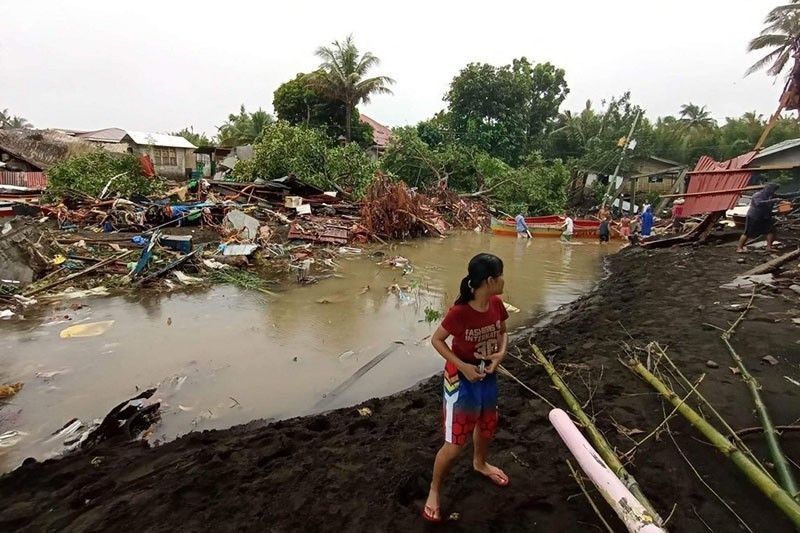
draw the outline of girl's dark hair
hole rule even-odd
[[[486,253],[482,253],[473,257],[468,264],[468,275],[462,279],[460,286],[460,292],[459,296],[455,302],[455,306],[465,304],[474,299],[474,292],[487,278],[492,277],[496,278],[503,274],[503,263],[501,259],[493,254]]]

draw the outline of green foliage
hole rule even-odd
[[[341,42],[335,40],[330,47],[319,47],[315,53],[322,61],[318,71],[309,79],[320,94],[331,100],[341,102],[345,109],[345,137],[348,142],[353,139],[351,115],[360,102],[369,103],[371,96],[375,94],[391,94],[389,87],[395,81],[387,76],[366,77],[368,73],[381,62],[370,52],[360,53],[351,35]]]
[[[227,121],[218,128],[218,139],[220,145],[230,147],[251,144],[257,141],[260,137],[265,128],[274,122],[273,117],[261,109],[252,113],[247,112],[243,103],[240,108],[239,114],[230,114]]]
[[[192,126],[181,130],[177,132],[172,132],[171,135],[180,136],[187,140],[193,144],[197,147],[210,146],[212,143],[211,139],[208,138],[205,133],[201,132],[195,132]]]
[[[517,165],[532,150],[538,147],[544,133],[549,130],[553,119],[557,116],[559,107],[568,93],[564,71],[548,63],[532,64],[523,56],[506,66],[497,67],[489,64],[471,63],[453,79],[445,99],[449,104],[449,122],[454,136],[463,144],[477,148],[512,165]]]
[[[261,140],[254,145],[254,158],[237,163],[234,174],[237,180],[250,181],[259,178],[270,180],[293,174],[309,183],[324,189],[334,188],[351,191],[357,196],[361,195],[374,174],[377,166],[358,145],[353,143],[342,146],[336,145],[323,131],[302,126],[295,126],[283,121],[278,121],[263,132]]]
[[[523,165],[518,168],[510,170],[506,175],[494,177],[488,184],[489,186],[498,185],[493,191],[496,205],[502,210],[508,213],[525,213],[531,215],[543,215],[561,212],[565,208],[567,197],[566,191],[570,177],[570,173],[567,167],[559,160],[545,161],[539,153],[533,153],[527,158]]]
[[[426,307],[424,310],[425,318],[425,322],[429,324],[438,322],[443,318],[443,313],[441,310],[430,308],[432,307]]]
[[[277,118],[288,122],[293,125],[303,125],[323,130],[334,140],[346,135],[346,129],[344,125],[347,113],[345,106],[341,101],[331,99],[324,95],[314,84],[314,79],[320,75],[319,71],[308,74],[300,73],[295,78],[284,83],[274,92],[273,105]],[[350,120],[351,126],[352,140],[364,148],[373,144],[373,133],[370,125],[359,121],[359,114],[357,110],[353,110]]]
[[[749,52],[768,49],[767,54],[763,56],[747,70],[746,75],[765,69],[768,74],[775,77],[779,76],[789,62],[796,57],[799,44],[800,26],[800,3],[794,0],[790,3],[779,6],[771,10],[764,21],[765,26],[757,37],[751,40],[748,47]]]
[[[160,191],[161,180],[146,177],[142,175],[138,158],[131,154],[117,154],[98,149],[98,150],[72,157],[48,169],[48,196],[55,198],[62,197],[66,191],[74,190],[97,197],[112,177],[119,176],[111,182],[106,196],[116,196],[129,197],[132,193],[151,194]]]

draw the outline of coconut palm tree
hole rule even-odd
[[[687,129],[703,129],[713,127],[717,123],[711,116],[705,106],[698,106],[690,102],[681,106],[679,114],[681,118],[681,121]]]
[[[369,103],[372,94],[392,94],[388,86],[393,84],[394,80],[386,76],[366,77],[367,73],[381,61],[369,51],[360,54],[350,34],[343,42],[334,41],[331,47],[321,47],[317,49],[316,54],[322,60],[319,73],[313,77],[312,83],[331,99],[342,102],[345,106],[345,121],[346,141],[350,142],[352,135],[352,112],[360,102]]]
[[[790,59],[796,58],[800,48],[800,1],[796,0],[789,4],[776,7],[765,18],[765,26],[760,35],[750,41],[748,48],[749,52],[766,49],[771,50],[747,70],[746,75],[765,69],[769,75],[778,76],[783,71]]]
[[[6,122],[6,127],[10,129],[32,129],[33,125],[26,119],[22,117],[17,116],[13,116],[8,120]]]
[[[5,128],[8,122],[10,121],[11,117],[7,108],[5,109],[0,110],[0,129],[1,129]]]

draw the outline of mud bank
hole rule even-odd
[[[152,450],[134,443],[109,446],[44,463],[28,463],[0,479],[0,529],[98,531],[137,529],[151,531],[247,530],[262,531],[411,531],[428,529],[418,515],[427,491],[433,456],[440,443],[440,379],[435,377],[406,392],[360,404],[372,409],[372,416],[363,417],[352,407],[323,415],[191,434]],[[567,374],[568,383],[595,416],[598,426],[618,449],[626,452],[633,443],[613,426],[649,432],[663,420],[660,399],[616,360],[625,353],[623,343],[642,346],[653,340],[669,347],[669,353],[690,379],[707,373],[700,389],[735,429],[758,426],[746,387],[728,368],[733,365],[716,332],[702,326],[703,321],[724,325],[738,315],[729,305],[746,303],[742,290],[724,290],[719,286],[768,257],[754,252],[738,263],[732,242],[656,251],[626,249],[609,260],[610,275],[596,290],[530,336]],[[594,530],[599,523],[568,472],[566,450],[547,421],[548,406],[508,378],[501,378],[500,402],[501,420],[492,458],[512,479],[510,487],[498,489],[470,470],[469,447],[451,475],[443,496],[443,513],[459,513],[442,530],[542,531]],[[799,297],[784,291],[759,299],[736,335],[735,345],[763,387],[763,396],[777,425],[792,424],[799,414],[800,388],[783,378],[800,379],[800,346],[792,319]],[[704,520],[714,531],[737,530],[735,519],[699,482],[665,434],[640,447],[630,468],[663,517],[673,512],[668,528],[675,531],[705,531]],[[755,531],[791,531],[791,525],[740,473],[681,418],[669,423],[681,448],[709,483]],[[513,374],[560,406],[564,405],[542,369],[509,356],[506,365]],[[800,460],[800,434],[785,432],[781,440],[787,457]],[[768,460],[760,433],[743,436],[762,461]],[[516,353],[527,359],[528,335],[516,340]],[[764,354],[777,358],[777,366],[761,364]],[[708,368],[707,360],[718,362],[718,368]],[[798,239],[783,239],[793,246]]]

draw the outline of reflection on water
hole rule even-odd
[[[324,395],[396,340],[404,344],[340,396],[320,408],[325,409],[352,404],[374,396],[395,393],[438,371],[443,364],[426,339],[437,325],[424,322],[425,308],[444,311],[455,297],[469,258],[483,250],[500,256],[505,261],[506,300],[522,310],[508,320],[511,329],[576,298],[589,289],[602,272],[601,257],[617,249],[592,242],[568,244],[542,239],[532,241],[465,232],[445,239],[430,239],[394,246],[390,253],[409,257],[414,270],[404,275],[402,270],[380,266],[373,256],[339,258],[339,278],[326,280],[312,286],[292,288],[267,301],[262,295],[225,286],[190,294],[115,297],[86,300],[82,309],[71,309],[68,304],[47,309],[29,320],[0,322],[0,382],[24,381],[26,387],[0,410],[0,433],[14,429],[27,433],[17,446],[0,449],[0,472],[16,467],[27,456],[44,458],[58,449],[58,443],[44,441],[74,416],[86,421],[103,416],[110,408],[147,387],[159,384],[163,418],[154,437],[163,441],[195,429],[222,428],[260,418],[282,418],[310,413]],[[60,330],[78,321],[116,320],[112,328],[100,337],[59,339]],[[396,284],[401,292],[388,290]]]

